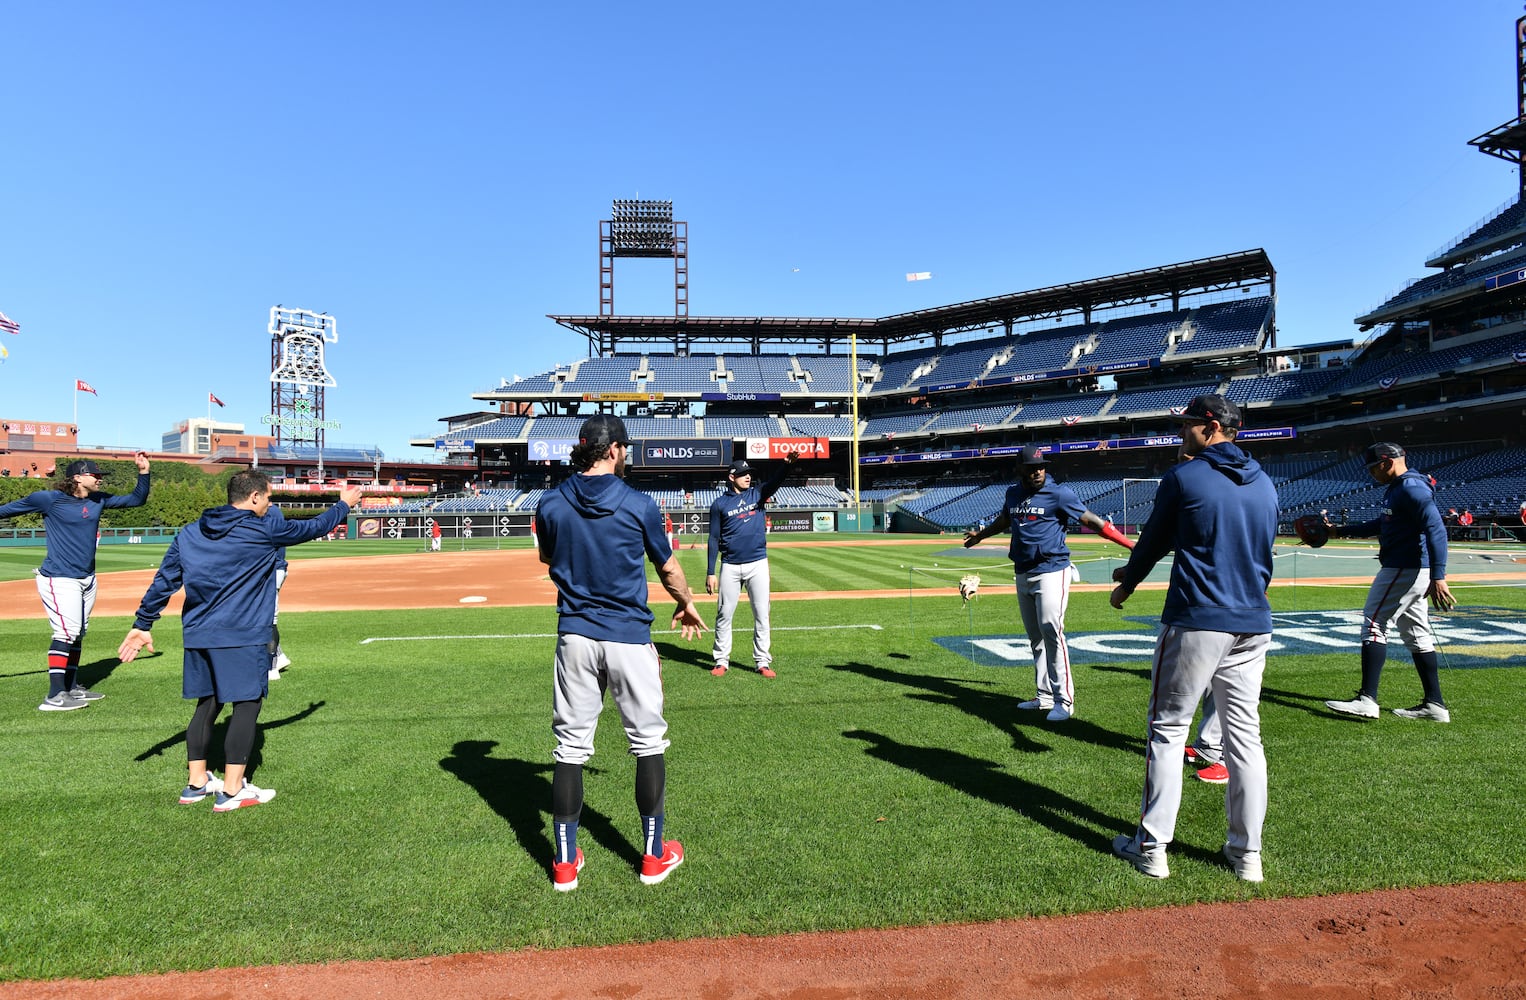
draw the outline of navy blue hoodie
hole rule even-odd
[[[537,541],[558,591],[558,631],[595,639],[634,644],[648,644],[653,616],[647,605],[648,589],[643,558],[660,567],[673,555],[656,501],[624,483],[617,475],[575,475],[542,497],[535,515]]]
[[[185,648],[216,648],[263,645],[268,642],[276,605],[275,571],[284,547],[312,540],[333,530],[349,514],[349,506],[341,501],[319,516],[306,521],[291,521],[268,514],[262,518],[251,511],[229,505],[206,510],[198,521],[182,530],[171,544],[137,612],[133,627],[149,631],[172,595],[183,585],[186,591],[182,619]]]
[[[1134,588],[1168,552],[1176,551],[1161,620],[1167,626],[1240,634],[1272,633],[1271,613],[1266,593],[1270,580],[1279,506],[1274,485],[1258,464],[1233,443],[1223,442],[1206,447],[1195,459],[1178,464],[1163,476],[1152,510],[1126,566],[1122,582]]]

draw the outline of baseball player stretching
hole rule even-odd
[[[785,457],[785,464],[773,478],[758,488],[752,486],[753,470],[745,460],[734,461],[728,469],[728,489],[710,505],[707,563],[705,586],[707,595],[719,592],[714,633],[712,675],[723,676],[728,670],[732,644],[732,625],[742,589],[746,589],[754,620],[753,652],[756,669],[765,679],[777,676],[771,665],[770,573],[766,553],[766,506],[800,456],[792,451]],[[722,562],[719,579],[715,573],[718,554]]]
[[[1381,441],[1368,447],[1364,455],[1369,473],[1378,483],[1387,485],[1382,516],[1359,525],[1329,526],[1335,537],[1379,536],[1379,570],[1369,592],[1364,609],[1361,688],[1351,701],[1326,701],[1327,707],[1342,714],[1375,720],[1381,714],[1376,697],[1386,656],[1388,627],[1397,620],[1400,636],[1410,651],[1423,688],[1423,701],[1413,708],[1392,710],[1400,718],[1450,722],[1450,714],[1440,691],[1435,640],[1427,609],[1427,597],[1438,609],[1447,610],[1456,605],[1445,580],[1448,549],[1445,530],[1428,477],[1407,468],[1405,449],[1396,444]]]
[[[276,790],[257,787],[244,779],[257,734],[257,719],[268,690],[269,642],[276,601],[275,572],[284,547],[319,538],[341,524],[362,493],[357,485],[340,489],[340,501],[318,516],[300,522],[269,515],[271,482],[265,473],[247,469],[232,476],[227,484],[227,505],[208,509],[175,537],[141,602],[132,626],[117,649],[121,662],[131,662],[145,645],[152,649],[150,632],[171,596],[184,585],[182,695],[196,704],[186,731],[188,779],[178,801],[189,806],[214,795],[213,812],[222,813],[271,802]],[[225,703],[233,708],[224,743],[225,776],[220,780],[208,772],[208,753],[217,716]]]
[[[1087,509],[1071,489],[1047,478],[1047,459],[1037,446],[1023,447],[1018,464],[1021,481],[1007,490],[1003,508],[985,528],[967,530],[964,545],[967,549],[994,534],[1011,529],[1009,556],[1013,563],[1019,608],[1035,662],[1037,697],[1019,704],[1020,709],[1047,711],[1049,721],[1064,721],[1074,714],[1073,678],[1064,633],[1064,619],[1069,597],[1071,555],[1064,536],[1067,524],[1080,523],[1128,549],[1134,544],[1109,523]]]
[[[664,839],[666,724],[660,662],[651,638],[644,560],[651,560],[665,589],[678,603],[671,624],[690,640],[705,628],[686,578],[665,537],[663,519],[654,500],[623,483],[630,438],[620,417],[600,414],[585,420],[569,459],[577,473],[542,498],[534,517],[540,556],[558,590],[558,636],[554,662],[552,814],[555,856],[552,867],[553,887],[560,892],[576,889],[585,858],[576,837],[584,802],[583,765],[594,754],[594,737],[606,689],[611,691],[623,721],[631,753],[636,757],[635,795],[642,826],[643,852],[639,879],[645,884],[658,884],[685,860],[681,842]]]
[[[1126,565],[1116,571],[1111,603],[1119,609],[1156,563],[1174,549],[1175,554],[1152,671],[1147,720],[1146,772],[1140,822],[1135,832],[1114,838],[1113,851],[1147,876],[1168,877],[1166,850],[1172,840],[1182,793],[1182,761],[1188,730],[1197,703],[1210,690],[1222,723],[1227,776],[1226,809],[1229,833],[1222,851],[1241,880],[1262,881],[1261,838],[1267,804],[1266,761],[1261,741],[1258,702],[1273,623],[1266,591],[1271,578],[1278,509],[1275,486],[1259,465],[1233,443],[1242,422],[1239,407],[1219,395],[1196,396],[1182,413],[1184,449],[1197,460],[1177,464],[1163,476],[1153,510]]]
[[[149,460],[142,451],[133,456],[138,472],[135,489],[130,495],[116,496],[97,490],[104,477],[96,463],[86,458],[69,463],[53,489],[36,491],[0,508],[0,519],[26,513],[41,513],[46,531],[46,558],[36,573],[36,585],[51,623],[52,639],[47,657],[49,693],[37,708],[42,711],[68,711],[82,708],[104,696],[78,684],[76,678],[84,639],[96,599],[95,561],[100,518],[104,509],[143,506],[150,492]]]

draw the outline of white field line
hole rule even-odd
[[[558,633],[524,633],[514,634],[441,635],[369,637],[359,641],[362,645],[379,642],[500,639],[534,639],[555,638]],[[858,629],[883,630],[883,626],[876,624],[857,624],[853,625],[809,626],[793,626],[775,627],[772,631],[817,631]],[[677,634],[677,630],[654,630],[654,634],[664,635]],[[735,627],[734,632],[751,632],[750,628]]]

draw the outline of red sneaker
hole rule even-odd
[[[583,851],[577,848],[574,862],[554,862],[553,867],[553,880],[554,888],[558,891],[570,891],[578,888],[578,876],[585,863]]]
[[[663,842],[663,854],[661,858],[650,855],[643,855],[640,879],[643,884],[653,885],[662,882],[672,870],[684,862],[684,852],[681,843],[676,840],[668,840]]]
[[[1185,748],[1184,755],[1185,762],[1190,765],[1195,766],[1203,762],[1202,754],[1195,747],[1190,745]]]
[[[1223,784],[1227,783],[1229,775],[1227,768],[1223,763],[1219,762],[1196,771],[1196,777],[1202,781],[1214,784]]]
[[[723,676],[727,673],[728,667],[725,665],[718,665],[710,671],[712,675],[718,677]]]
[[[758,673],[765,678],[772,679],[776,677],[776,672],[771,667],[766,666],[758,668]]]

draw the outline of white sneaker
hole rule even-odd
[[[1368,719],[1379,719],[1381,710],[1375,700],[1359,692],[1351,701],[1326,700],[1325,705],[1331,710],[1338,713]]]
[[[1411,709],[1393,709],[1391,713],[1398,717],[1408,719],[1429,719],[1443,723],[1450,723],[1450,713],[1446,707],[1428,702],[1424,702]]]
[[[1072,718],[1072,711],[1064,706],[1056,705],[1046,714],[1046,719],[1053,722],[1064,721]]]
[[[1046,703],[1038,699],[1034,699],[1026,701],[1020,702],[1017,707],[1022,710],[1035,710],[1048,711],[1053,708],[1052,703]]]
[[[1225,857],[1230,863],[1237,877],[1245,881],[1258,883],[1264,881],[1260,852],[1234,848],[1226,843],[1222,849]]]
[[[246,780],[239,791],[230,795],[221,790],[217,792],[213,812],[231,811],[239,808],[260,805],[270,802],[277,793],[272,789],[263,789],[253,785]]]
[[[292,662],[284,652],[278,649],[276,653],[272,669],[274,671],[280,671],[290,666]]]
[[[1114,854],[1128,861],[1141,873],[1154,878],[1165,878],[1169,876],[1169,867],[1163,850],[1145,852],[1141,850],[1130,835],[1120,835],[1114,838],[1112,845]]]
[[[281,673],[279,669],[273,667],[268,671],[267,678],[272,681],[280,679]]]

